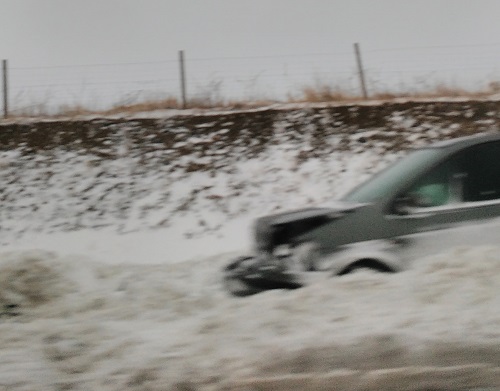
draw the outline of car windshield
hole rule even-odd
[[[373,202],[386,196],[399,184],[403,182],[412,174],[421,170],[427,166],[433,164],[435,158],[441,154],[439,148],[427,148],[418,150],[413,152],[394,163],[366,182],[357,187],[343,198],[344,201],[362,203]]]

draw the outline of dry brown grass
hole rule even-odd
[[[406,96],[414,98],[457,98],[461,97],[476,98],[484,98],[490,96],[496,92],[492,87],[491,83],[487,88],[483,89],[474,90],[470,90],[452,85],[444,83],[440,83],[435,86],[431,88],[415,92],[410,92],[402,94],[398,97],[404,97]]]
[[[388,101],[396,99],[406,98],[419,99],[446,98],[487,98],[495,94],[500,93],[500,82],[490,82],[487,88],[475,90],[471,90],[444,83],[440,83],[431,88],[426,88],[419,90],[409,90],[397,92],[391,91],[378,91],[369,93],[369,100],[384,100]],[[329,102],[354,102],[364,100],[361,95],[335,86],[331,86],[324,84],[317,84],[313,86],[306,86],[302,87],[299,97],[289,96],[289,102],[308,102],[312,103]]]
[[[204,109],[219,108],[232,110],[247,109],[267,106],[275,102],[267,100],[240,101],[234,100],[225,101],[221,100],[205,99],[201,97],[190,99],[186,104],[186,108],[193,109]],[[133,113],[172,109],[182,109],[182,104],[175,97],[162,100],[151,100],[144,102],[125,105],[118,105],[108,110],[99,112],[99,114],[109,115],[125,113]]]
[[[320,103],[324,102],[349,103],[365,101],[357,89],[355,91],[323,83],[317,81],[312,85],[303,86],[297,95],[289,95],[285,101],[274,101],[265,99],[239,100],[226,100],[221,96],[219,84],[214,87],[215,91],[205,93],[191,98],[187,103],[186,108],[195,109],[212,109],[241,110],[268,106],[277,103]],[[107,110],[98,111],[89,109],[80,104],[59,106],[56,114],[49,114],[46,103],[32,105],[27,108],[16,110],[9,118],[33,117],[37,118],[42,117],[76,117],[88,115],[103,115],[132,114],[142,112],[149,112],[157,110],[182,109],[182,104],[176,96],[159,99],[148,99],[141,102],[118,104]],[[440,82],[433,87],[411,87],[397,92],[391,91],[369,91],[369,100],[376,100],[389,101],[402,98],[417,99],[456,98],[484,99],[500,93],[500,81],[492,81],[485,89],[471,90]]]
[[[54,115],[56,116],[60,116],[58,115],[69,117],[75,117],[80,116],[89,115],[93,113],[93,111],[88,109],[83,106],[78,104],[73,106],[67,105],[63,105],[59,107],[58,112],[61,114]]]
[[[350,92],[345,90],[337,86],[333,86],[316,82],[315,85],[307,85],[302,87],[298,96],[288,95],[288,102],[294,103],[303,102],[317,103],[326,102],[350,102],[354,100],[358,100],[361,98]]]
[[[130,104],[118,105],[114,106],[110,109],[105,111],[100,112],[100,114],[110,115],[114,114],[123,113],[132,113],[152,111],[156,110],[177,109],[181,108],[181,105],[178,100],[174,97],[168,97],[168,98],[157,100],[149,100],[142,102]]]

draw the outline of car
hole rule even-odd
[[[230,262],[223,270],[223,280],[229,292],[237,296],[246,296],[272,289],[295,289],[305,286],[319,276],[342,276],[363,268],[390,273],[406,270],[415,259],[460,245],[480,245],[500,243],[500,133],[494,132],[443,141],[412,151],[351,191],[332,206],[302,209],[258,218],[254,226],[254,255],[241,257]]]

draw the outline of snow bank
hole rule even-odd
[[[413,373],[420,367],[439,368],[481,364],[490,376],[489,368],[500,366],[500,299],[497,292],[500,281],[500,253],[497,247],[462,247],[446,253],[419,260],[410,271],[390,275],[365,272],[325,280],[296,291],[272,291],[252,297],[237,299],[227,296],[221,285],[219,270],[226,260],[218,258],[174,264],[152,265],[107,265],[73,257],[60,257],[48,252],[9,253],[0,255],[2,321],[0,325],[0,384],[18,389],[49,389],[62,388],[112,390],[135,389],[220,389],[227,385],[241,386],[258,377],[282,378],[294,374],[330,376],[340,370],[358,371],[358,380],[385,368],[407,368],[402,373]]]
[[[258,216],[283,210],[330,203],[372,173],[397,157],[397,153],[389,153],[382,157],[376,148],[367,148],[353,141],[353,146],[358,151],[334,151],[324,156],[303,158],[302,149],[311,149],[310,145],[291,141],[282,134],[276,136],[276,140],[256,157],[247,157],[244,149],[230,153],[229,148],[221,148],[214,152],[231,155],[216,169],[190,171],[189,167],[200,162],[198,157],[188,154],[175,161],[180,166],[175,169],[152,158],[148,164],[143,162],[144,156],[123,155],[111,160],[101,160],[90,154],[83,155],[58,149],[46,154],[24,156],[20,151],[0,152],[0,177],[7,185],[2,194],[3,206],[0,245],[5,250],[21,250],[27,247],[61,252],[65,254],[84,254],[103,262],[153,263],[176,262],[234,251],[244,251],[248,249],[252,221]]]
[[[2,211],[0,247],[0,390],[113,390],[328,389],[332,383],[346,389],[415,389],[416,385],[427,388],[499,386],[500,347],[500,253],[497,247],[461,247],[417,261],[414,269],[393,275],[362,273],[324,280],[297,291],[273,291],[246,298],[229,297],[222,287],[220,269],[232,258],[248,250],[251,223],[257,216],[285,209],[315,205],[325,205],[397,157],[408,143],[417,145],[465,131],[454,115],[441,126],[432,103],[421,109],[430,114],[417,123],[403,111],[381,106],[390,128],[379,128],[376,110],[365,112],[354,107],[322,111],[258,112],[260,121],[255,126],[246,115],[200,117],[159,120],[142,129],[143,122],[48,123],[21,131],[15,123],[3,132],[0,168]],[[366,121],[366,129],[344,122],[343,114],[351,121]],[[484,114],[493,118],[496,110]]]

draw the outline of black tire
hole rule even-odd
[[[244,262],[253,259],[250,257],[240,257],[235,260],[225,267],[224,270],[223,283],[226,290],[231,294],[238,297],[243,297],[252,295],[263,291],[254,287],[253,287],[245,282],[241,274],[244,269]]]
[[[224,286],[228,292],[235,296],[242,297],[256,294],[267,290],[282,289],[296,289],[303,286],[291,276],[282,270],[276,270],[263,272],[257,268],[252,264],[249,266],[245,265],[245,261],[251,260],[251,257],[241,257],[230,263],[224,270]]]
[[[341,276],[352,273],[356,271],[363,270],[371,270],[383,273],[394,273],[395,271],[384,263],[374,260],[369,259],[365,259],[356,262],[350,265],[337,274]]]

